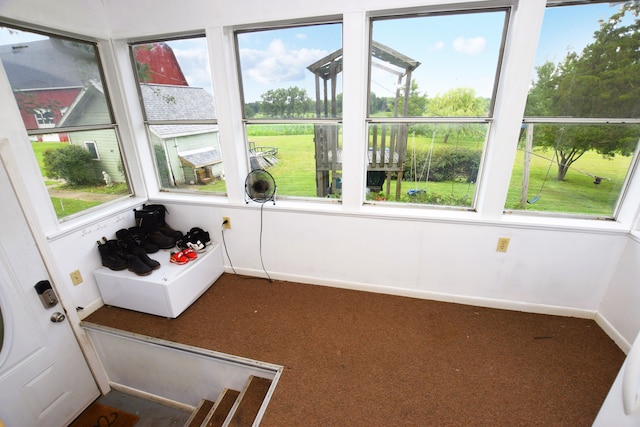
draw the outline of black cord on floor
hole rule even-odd
[[[225,238],[225,231],[224,226],[223,224],[222,231],[222,236],[224,249],[230,264],[230,266],[233,272],[237,275],[237,273],[234,267],[230,257],[228,251]]]
[[[262,246],[263,224],[263,211],[265,203],[262,203],[260,210],[260,239],[259,237],[260,243],[259,242],[260,257],[261,263],[263,270],[265,273],[269,282],[273,282],[273,281],[270,276],[265,267],[264,264],[262,253]]]
[[[264,203],[262,203],[260,211],[260,222],[259,245],[260,259],[263,270],[267,276],[266,280],[272,283],[273,280],[265,268],[262,253],[262,246],[263,224],[263,213]],[[224,249],[229,262],[231,268],[234,273],[241,278],[248,279],[256,279],[256,277],[239,275],[236,271],[231,260],[226,243],[224,223],[222,225],[222,237]]]

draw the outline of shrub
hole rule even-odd
[[[468,196],[458,196],[451,194],[440,194],[432,192],[420,191],[410,194],[403,194],[401,197],[401,201],[411,203],[445,206],[470,206],[471,201]]]
[[[97,184],[100,180],[96,176],[93,166],[93,159],[91,154],[82,147],[74,145],[66,145],[61,148],[46,150],[43,154],[43,160],[46,174],[49,178],[58,179],[64,179],[68,184],[73,186]]]
[[[467,182],[476,182],[481,156],[481,151],[463,148],[449,147],[441,147],[433,150],[430,165],[429,163],[429,151],[416,152],[416,160],[414,165],[413,153],[409,153],[406,161],[404,173],[404,179],[408,180],[423,181],[427,179],[426,174],[429,172],[428,181],[435,182],[461,180]]]

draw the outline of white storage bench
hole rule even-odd
[[[205,292],[220,276],[224,271],[222,255],[220,244],[212,243],[205,252],[198,254],[198,258],[183,265],[174,264],[169,261],[170,251],[162,250],[148,256],[161,263],[161,267],[147,276],[139,276],[128,270],[115,271],[102,267],[94,272],[95,279],[105,304],[169,318],[177,317]]]

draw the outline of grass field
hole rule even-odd
[[[631,157],[617,156],[612,159],[605,158],[594,152],[588,152],[579,159],[568,172],[564,181],[557,181],[557,165],[550,166],[553,150],[536,151],[531,160],[528,197],[529,202],[523,207],[520,203],[524,154],[523,150],[518,150],[517,157],[513,170],[505,209],[539,211],[611,216],[631,161]],[[307,135],[277,135],[265,136],[253,135],[250,139],[258,146],[272,146],[278,148],[279,164],[269,169],[278,184],[278,195],[315,197],[315,173],[313,135]],[[463,203],[459,206],[471,206],[476,185],[465,182],[415,182],[404,180],[402,186],[401,202],[414,202],[406,193],[409,189],[420,190],[441,195],[445,201],[452,196]],[[482,148],[478,140],[449,138],[447,145],[437,135],[432,145],[435,151],[438,147],[455,145],[472,149]],[[432,141],[430,137],[417,136],[410,137],[408,150],[425,154],[431,149]],[[389,200],[395,201],[395,181],[392,181]],[[594,176],[605,177],[599,185],[594,184]]]
[[[616,156],[612,159],[606,159],[594,152],[588,152],[569,170],[564,181],[556,180],[557,165],[549,165],[554,151],[534,151],[531,161],[527,202],[523,207],[520,202],[524,153],[519,149],[513,170],[505,208],[509,210],[525,210],[611,216],[631,161],[631,157]],[[315,166],[312,125],[295,125],[291,127],[284,126],[252,127],[248,138],[257,146],[278,147],[278,163],[269,169],[277,183],[279,196],[316,197]],[[475,184],[462,181],[434,182],[415,182],[405,179],[402,184],[401,202],[437,204],[450,204],[466,207],[472,206]],[[428,155],[431,149],[436,150],[440,147],[462,147],[475,150],[482,148],[482,138],[465,138],[452,135],[445,144],[443,135],[429,136],[413,136],[409,137],[408,150],[410,154],[416,152],[418,157]],[[58,212],[59,218],[95,205],[97,203],[77,201],[77,206],[68,201],[52,200],[54,207],[64,206],[64,211]],[[42,154],[46,149],[59,147],[59,143],[34,143],[34,152],[43,171]],[[218,182],[198,187],[201,192],[225,192],[225,181]],[[407,190],[420,190],[430,195],[429,200],[420,200],[407,194]],[[389,200],[395,201],[395,181],[391,181]],[[104,185],[83,191],[110,191]],[[594,184],[594,176],[604,177],[599,185]],[[380,200],[379,195],[373,194],[369,198]],[[419,171],[412,170],[412,176],[419,175]]]
[[[110,187],[103,185],[96,186],[68,187],[62,182],[49,180],[45,179],[45,184],[48,188],[57,190],[58,192],[89,193],[122,196],[129,194],[129,190],[126,184],[122,183],[117,183]],[[50,198],[56,214],[59,219],[82,211],[98,205],[105,202],[97,201],[90,201],[76,198],[60,197],[51,196]],[[31,145],[43,176],[46,176],[45,168],[43,158],[43,153],[47,150],[61,148],[61,143],[55,142],[35,142]]]

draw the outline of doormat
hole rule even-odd
[[[129,413],[95,402],[82,413],[69,427],[101,427],[105,426],[114,427],[130,427],[135,425],[139,418],[137,415]]]

